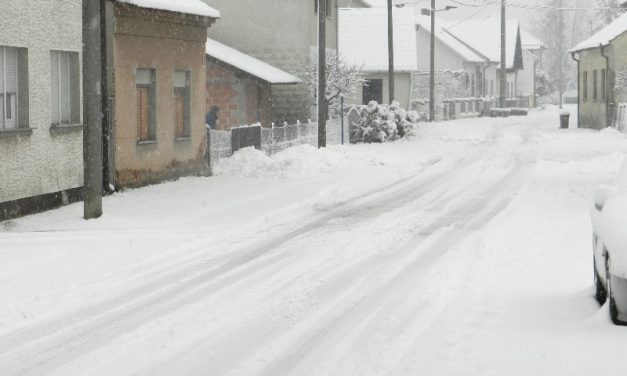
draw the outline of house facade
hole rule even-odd
[[[48,209],[81,198],[83,181],[81,76],[82,44],[82,14],[81,3],[62,0],[52,0],[43,2],[21,1],[0,1],[0,155],[0,220]]]
[[[126,1],[107,1],[110,22],[108,26],[108,65],[113,67],[109,89],[114,105],[109,163],[110,176],[114,176],[113,184],[117,187],[135,187],[193,174],[205,173],[206,134],[204,117],[206,105],[206,67],[205,48],[207,28],[219,17],[219,12],[207,6],[199,13],[186,13],[183,8],[159,9],[138,6]]]
[[[361,9],[353,8],[339,10],[339,52],[347,64],[360,67],[367,81],[354,98],[346,98],[348,104],[366,104],[373,100],[379,103],[390,103],[389,92],[389,79],[387,23],[387,8],[369,8]],[[394,25],[394,100],[398,102],[402,108],[410,108],[411,83],[412,74],[418,70],[418,55],[416,47],[416,34],[415,17],[413,8],[395,8],[393,9]]]
[[[289,73],[297,72],[300,67],[316,58],[318,35],[318,23],[317,2],[308,0],[277,0],[269,1],[247,0],[212,0],[211,4],[220,10],[223,19],[208,30],[208,37],[229,46]],[[286,85],[275,88],[272,92],[272,118],[275,123],[294,123],[298,120],[305,122],[316,117],[315,102],[311,86],[304,84]],[[326,49],[337,50],[337,0],[325,0],[328,11],[326,37]]]
[[[579,113],[578,122],[578,127],[585,128],[601,129],[612,126],[617,126],[616,121],[618,113],[619,104],[627,102],[627,94],[616,78],[622,72],[627,71],[627,14],[625,14],[589,38],[580,43],[569,51],[578,63],[578,109]]]

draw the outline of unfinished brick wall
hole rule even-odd
[[[207,87],[206,108],[208,112],[214,104],[220,108],[218,124],[216,128],[224,130],[237,126],[252,124],[258,122],[267,127],[271,126],[272,117],[271,96],[271,89],[269,84],[228,65],[208,57],[207,62]]]

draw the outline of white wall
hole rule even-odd
[[[66,132],[51,132],[50,109],[50,50],[60,50],[78,52],[80,62],[82,43],[81,1],[49,0],[28,1],[22,0],[1,0],[0,5],[0,45],[27,48],[28,52],[29,94],[29,127],[33,129],[31,135],[8,135],[0,130],[0,203],[55,192],[82,186],[83,176],[82,153],[82,131],[79,127]]]

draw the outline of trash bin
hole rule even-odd
[[[561,111],[560,114],[560,129],[568,129],[569,127],[569,121],[570,113],[567,111]]]

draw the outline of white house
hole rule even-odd
[[[44,1],[0,1],[0,220],[60,205],[67,202],[80,199],[83,179],[82,149],[81,78],[82,20],[81,2],[60,0]]]
[[[524,107],[535,107],[535,71],[539,53],[545,46],[529,33],[521,31],[518,21],[509,19],[506,25],[506,48],[507,90],[505,96],[509,105]],[[444,30],[448,33],[473,50],[487,59],[481,75],[483,79],[483,95],[496,97],[500,96],[499,77],[499,71],[501,64],[501,31],[500,19],[494,17],[483,20],[470,20],[456,23]],[[523,46],[527,46],[529,50],[524,49]]]
[[[338,50],[346,63],[362,67],[368,81],[364,86],[360,98],[352,98],[352,103],[367,103],[372,100],[382,103],[389,103],[388,46],[387,19],[387,8],[352,8],[339,10],[339,37]],[[394,66],[395,70],[394,85],[394,98],[403,108],[410,108],[411,74],[418,70],[418,59],[416,46],[415,17],[413,8],[395,8],[393,9],[394,25]]]

